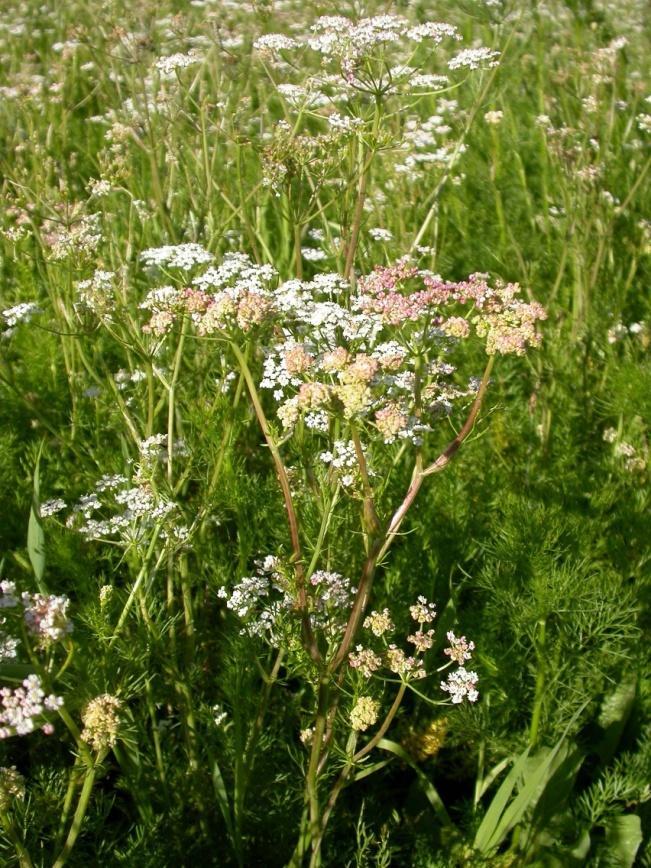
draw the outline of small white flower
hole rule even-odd
[[[66,508],[66,502],[58,497],[45,502],[40,505],[40,510],[39,510],[41,517],[49,517],[61,511]]]
[[[176,71],[190,66],[201,61],[201,57],[193,50],[186,54],[176,53],[170,56],[159,58],[155,65],[162,76],[168,78],[173,77]]]
[[[492,50],[486,47],[480,47],[478,48],[470,48],[464,49],[457,53],[448,63],[448,68],[452,70],[467,68],[473,70],[480,68],[480,66],[494,67],[498,65],[497,58],[501,52]]]
[[[492,110],[484,113],[484,120],[487,124],[492,125],[499,125],[503,118],[503,111],[499,110]]]
[[[440,685],[441,689],[450,694],[450,698],[453,704],[460,704],[465,699],[472,703],[476,702],[479,696],[476,686],[478,680],[478,676],[476,672],[467,670],[463,667],[460,667],[448,675],[447,681],[442,681]]]

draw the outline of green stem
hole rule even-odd
[[[174,440],[175,402],[176,390],[176,386],[179,376],[182,362],[183,352],[189,322],[186,318],[183,323],[174,362],[173,372],[169,386],[168,395],[167,445],[167,455],[168,465],[167,470],[168,482],[171,488],[173,481],[173,462]]]
[[[350,428],[351,436],[354,446],[358,465],[360,472],[364,497],[363,525],[367,538],[367,551],[371,539],[377,535],[381,530],[381,524],[376,511],[373,490],[370,482],[366,460],[358,431],[355,425],[351,421]]]
[[[302,280],[303,276],[302,259],[302,251],[301,246],[302,242],[301,235],[301,227],[299,223],[295,221],[294,226],[294,247],[295,269],[296,278]]]
[[[160,526],[156,526],[141,568],[131,590],[115,628],[113,635],[110,640],[108,647],[110,649],[117,639],[135,599],[137,598],[141,591],[141,587],[147,575],[148,571],[149,563],[153,555],[158,538]],[[155,574],[160,566],[166,553],[164,549],[159,556],[152,572]],[[144,599],[141,597],[141,604]]]
[[[340,489],[338,485],[329,503],[323,514],[317,539],[311,559],[306,571],[306,580],[310,578],[316,567],[322,552],[324,542],[327,535],[335,508],[339,498]]]
[[[284,649],[279,649],[270,674],[265,677],[265,682],[256,717],[244,751],[244,755],[238,765],[238,783],[235,789],[236,799],[234,814],[237,825],[238,841],[242,837],[242,821],[246,794],[255,762],[255,753],[259,737],[261,733],[268,706],[271,691],[277,679],[284,656]]]
[[[91,765],[87,766],[79,799],[69,832],[68,836],[62,850],[53,864],[52,868],[62,868],[69,856],[75,844],[79,834],[87,811],[95,780],[96,772],[97,767],[106,754],[105,751],[94,763],[91,759]]]
[[[410,249],[410,254],[421,244],[432,220],[437,213],[439,193],[447,182],[452,172],[479,108],[482,104],[497,74],[497,67],[489,75],[485,85],[471,110],[467,123],[457,143],[444,172],[435,188],[428,198],[432,203],[415,237]],[[513,30],[505,44],[503,51],[504,54],[514,32]]]
[[[302,835],[303,846],[307,849],[306,844],[312,848],[312,859],[317,852],[318,832],[321,822],[318,788],[318,781],[321,755],[328,716],[330,691],[330,678],[326,675],[321,678],[319,682],[317,710],[311,750],[309,764],[305,780],[305,799],[308,812],[308,827]]]
[[[529,737],[529,744],[532,749],[537,742],[544,699],[545,694],[546,678],[545,651],[546,627],[546,619],[541,619],[538,623],[538,641],[536,644],[536,651],[538,662],[538,667],[536,681],[534,704],[530,726]]]
[[[78,783],[80,762],[79,757],[75,757],[75,761],[71,770],[62,808],[57,835],[55,841],[55,846],[59,847],[62,843],[69,814],[72,804],[74,793]]]
[[[278,447],[272,434],[245,356],[235,342],[231,342],[230,346],[237,360],[248,390],[260,428],[272,456],[285,504],[293,554],[292,560],[296,575],[298,606],[302,618],[303,640],[307,651],[316,664],[321,662],[321,655],[309,619],[302,551],[297,517],[293,502],[288,475]]]
[[[406,682],[402,682],[390,709],[381,726],[366,745],[350,757],[335,784],[331,792],[320,820],[318,834],[314,844],[310,868],[316,868],[322,842],[329,819],[339,795],[345,787],[355,764],[374,749],[387,732],[403,700],[407,685]]]
[[[360,143],[360,173],[357,196],[350,237],[347,249],[343,276],[348,280],[352,274],[362,221],[369,174],[374,153],[373,149],[375,146],[381,118],[381,100],[377,98],[375,104],[375,110],[371,135],[372,139],[372,146],[367,148]]]

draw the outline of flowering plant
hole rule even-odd
[[[271,265],[258,266],[243,254],[228,254],[220,264],[195,244],[147,250],[141,258],[147,265],[165,269],[168,285],[150,290],[140,308],[150,315],[142,330],[161,346],[173,336],[193,333],[224,347],[248,393],[263,437],[272,457],[285,508],[291,551],[267,556],[256,562],[256,572],[219,593],[241,621],[244,635],[262,638],[278,651],[273,673],[282,665],[301,674],[313,688],[314,704],[300,738],[311,750],[306,772],[306,822],[295,857],[300,862],[307,848],[315,865],[325,828],[336,798],[356,767],[384,736],[411,682],[428,677],[424,656],[435,644],[434,606],[421,596],[410,611],[419,628],[407,638],[415,654],[388,640],[395,628],[388,609],[365,616],[378,566],[383,562],[426,478],[444,469],[472,431],[485,397],[496,355],[521,354],[541,341],[536,324],[546,316],[539,303],[520,300],[518,285],[490,281],[486,274],[473,274],[466,281],[451,282],[413,265],[408,258],[351,279],[336,273],[317,273],[311,280],[291,279],[280,283]],[[478,700],[477,673],[466,668],[475,644],[448,631],[447,661],[438,671],[457,664],[440,686],[452,704]],[[359,506],[359,535],[364,545],[356,582],[333,570],[331,535],[341,513],[351,516]],[[380,702],[367,693],[369,680],[386,685],[390,673],[398,678],[399,688],[390,710],[366,745],[358,749],[357,737],[378,722]],[[436,434],[437,423],[455,416],[465,403],[466,419],[435,459],[428,458],[428,440]],[[411,465],[411,482],[400,503],[391,505],[383,493],[396,463]],[[487,358],[483,374],[461,381],[466,344],[483,344]],[[324,808],[318,790],[331,756],[342,752],[347,758]],[[316,538],[311,538],[300,515],[315,509],[320,516]],[[356,698],[342,733],[339,707],[350,690]],[[357,643],[362,627],[384,642],[383,649]]]

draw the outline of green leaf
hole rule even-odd
[[[498,847],[510,831],[522,818],[529,807],[535,805],[543,792],[543,785],[549,777],[551,766],[565,742],[562,738],[551,751],[545,751],[536,766],[530,771],[524,770],[523,785],[518,794],[504,811],[496,827],[493,836],[489,839],[487,850],[490,851]]]
[[[233,821],[231,813],[228,795],[222,773],[216,760],[213,765],[212,780],[216,798],[226,825],[229,836],[234,847],[236,850],[236,839]]]
[[[614,755],[634,705],[637,689],[637,676],[633,675],[620,683],[615,690],[604,699],[598,721],[603,732],[601,737],[593,749],[600,757],[603,763],[607,763]]]
[[[482,780],[478,782],[475,798],[475,806],[481,799],[492,784],[505,768],[511,763],[511,757],[506,757],[497,764],[488,772],[486,774]]]
[[[545,779],[541,784],[539,793],[531,800],[535,807],[533,815],[522,830],[521,840],[523,849],[531,845],[537,835],[545,836],[551,834],[555,821],[567,807],[567,802],[573,790],[578,772],[584,762],[585,754],[576,745],[564,743],[552,761]]]
[[[586,860],[590,851],[591,843],[591,838],[588,831],[584,830],[581,834],[578,839],[569,852],[572,857],[577,860]],[[580,864],[584,864],[584,861],[580,861]]]
[[[393,761],[389,759],[387,760],[383,760],[376,762],[369,766],[364,767],[361,771],[357,772],[353,777],[353,781],[359,781],[369,776],[387,765]]]
[[[393,753],[413,769],[426,796],[443,825],[454,829],[454,825],[439,794],[429,779],[404,749],[401,745],[388,739],[381,739],[378,743],[379,748]]]
[[[40,476],[39,472],[42,444],[38,454],[34,471],[33,482],[33,493],[28,526],[27,541],[28,554],[36,580],[40,593],[47,593],[43,578],[45,570],[45,537],[40,517]]]
[[[495,795],[476,834],[473,847],[483,853],[488,851],[490,842],[494,836],[496,828],[509,800],[518,780],[522,775],[529,752],[528,746],[517,760]]]
[[[513,768],[496,794],[475,836],[474,847],[484,854],[488,854],[496,850],[509,832],[522,818],[528,808],[536,805],[543,795],[546,787],[563,761],[559,764],[556,760],[562,748],[566,757],[568,752],[565,742],[569,730],[588,704],[587,700],[576,712],[566,727],[564,733],[552,749],[545,748],[528,760],[529,747],[519,756]],[[520,778],[523,784],[507,808],[507,803]]]
[[[643,839],[642,834],[640,817],[634,814],[612,816],[604,825],[606,836],[606,842],[611,856],[620,868],[633,868],[637,852]]]

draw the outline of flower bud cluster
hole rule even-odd
[[[367,696],[362,696],[357,701],[350,714],[350,718],[351,726],[354,731],[365,731],[377,722],[380,706],[379,701]]]
[[[123,704],[118,698],[109,694],[103,694],[91,700],[85,708],[82,714],[82,720],[84,728],[81,734],[82,740],[89,744],[94,750],[100,752],[114,746],[117,740],[121,723],[121,712]]]

